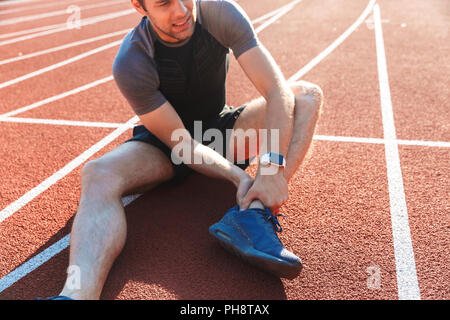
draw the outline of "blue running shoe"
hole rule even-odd
[[[74,300],[70,298],[65,296],[54,296],[50,297],[43,300]],[[38,298],[35,300],[42,300],[44,299]]]
[[[228,211],[220,221],[210,226],[209,233],[218,240],[224,248],[242,258],[248,262],[273,274],[281,278],[293,279],[298,276],[302,268],[302,264],[301,259],[284,247],[278,237],[276,232],[281,232],[282,229],[278,221],[277,216],[273,215],[269,208],[263,209],[254,208],[240,211],[238,204]]]

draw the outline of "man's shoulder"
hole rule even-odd
[[[234,10],[239,9],[239,7],[235,1],[231,0],[197,0],[197,4],[199,9],[199,18],[201,23],[207,24],[213,24],[219,20],[217,20],[221,15]]]
[[[250,48],[258,44],[256,33],[252,26],[250,19],[244,10],[234,0],[197,0],[199,13],[199,20],[203,27],[220,43],[226,48],[231,48],[237,57]]]
[[[130,31],[123,39],[113,63],[113,75],[118,76],[122,73],[142,72],[146,70],[154,68],[153,58],[154,56],[154,47],[153,40],[148,30],[147,23],[147,18],[143,17],[137,26]]]

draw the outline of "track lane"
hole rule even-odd
[[[0,65],[0,84],[29,74],[30,73],[56,64],[84,53],[123,39],[126,33],[105,39],[102,39],[94,42],[62,50],[39,56],[29,58],[25,60],[9,63],[4,65]]]
[[[18,17],[30,14],[35,14],[44,13],[49,11],[65,9],[70,4],[80,5],[84,5],[90,1],[88,0],[71,0],[69,1],[43,1],[35,4],[29,3],[21,7],[12,7],[10,6],[6,7],[0,6],[0,17],[4,17],[8,16],[8,18]]]
[[[69,6],[76,6],[82,11],[96,8],[98,7],[107,6],[120,3],[125,3],[127,0],[113,0],[97,2],[94,4],[83,3],[79,1],[73,1],[73,0],[69,3],[60,3],[60,7],[57,8],[58,4],[50,6],[50,3],[48,7],[44,4],[41,6],[34,9],[30,9],[30,11],[22,10],[22,12],[19,11],[13,12],[10,11],[6,19],[4,15],[0,21],[0,26],[9,25],[17,23],[51,17],[64,16],[68,17],[73,11],[67,13]],[[0,11],[0,15],[5,14],[4,11]]]
[[[306,75],[303,79],[320,85],[325,93],[326,104],[315,134],[346,136],[353,136],[377,138],[382,137],[381,116],[379,110],[379,96],[377,90],[377,78],[375,45],[372,36],[372,32],[363,24],[329,56]],[[365,8],[368,2],[357,2],[323,1],[319,4],[306,0],[281,19],[282,24],[277,24],[261,34],[260,39],[274,57],[287,79],[317,55],[328,46],[350,26]],[[230,70],[227,83],[231,89],[227,91],[227,99],[231,105],[239,105],[260,95],[238,66]],[[349,91],[354,95],[354,99],[348,99]],[[231,64],[237,64],[235,60],[231,58]],[[308,41],[312,36],[315,41]],[[352,112],[356,109],[362,112]],[[315,15],[315,19],[308,18]],[[313,29],[315,34],[310,35]],[[289,53],[284,49],[288,47]]]
[[[446,141],[450,141],[449,126],[450,113],[448,107],[450,96],[446,85],[450,80],[450,72],[448,55],[449,47],[447,42],[449,26],[448,14],[445,10],[446,1],[409,2],[399,1],[394,4],[386,1],[379,1],[384,18],[388,21],[384,24],[386,53],[392,90],[392,99],[398,138],[420,139]],[[448,222],[449,202],[448,203],[450,150],[446,148],[436,148],[401,146],[399,150],[402,167],[409,221],[416,262],[417,274],[422,299],[449,299],[449,292],[445,287],[450,283]]]
[[[111,66],[117,53],[118,47],[114,47],[89,56],[78,61],[47,72],[35,77],[30,78],[4,88],[0,90],[0,94],[3,98],[0,102],[0,112],[3,113],[14,110],[20,107],[42,100],[43,97],[50,97],[69,90],[86,84],[106,77],[111,75]]]
[[[361,280],[362,274],[365,274],[363,269],[361,275],[361,270],[359,270],[358,269],[356,277],[352,279],[350,276],[350,282],[358,281],[358,285],[356,285],[357,289],[356,288],[357,293],[352,293],[358,295],[362,295],[360,294],[362,293],[358,291],[364,290],[365,282]],[[138,290],[142,295],[147,296],[149,293],[154,292],[155,286],[149,285],[151,286],[143,286],[145,287],[139,286],[141,290]],[[130,280],[125,282],[126,283],[125,288],[121,289],[119,296],[122,297],[129,297],[130,295],[130,291],[125,289],[129,288],[128,287],[129,283],[134,290],[134,286],[130,284]],[[170,282],[164,286],[168,289],[162,291],[166,292],[166,297],[172,297],[172,295],[168,294],[174,291],[170,289],[170,288],[169,284],[174,282],[169,279],[173,279],[173,277],[168,277],[161,280],[164,284],[164,280]],[[184,289],[177,286],[180,292],[186,292],[183,294],[177,293],[178,297],[187,297],[191,296],[195,293],[194,291],[190,292],[185,288]],[[252,270],[251,271],[252,273],[254,272],[253,268],[252,268],[248,266],[242,266],[242,264],[238,261],[231,262],[234,269],[235,268],[243,268],[247,270]],[[273,288],[278,288],[278,290],[272,291],[274,290],[270,291],[275,293],[282,294],[282,291],[280,291],[280,284],[279,280],[278,280],[271,284]],[[325,296],[334,294],[337,292],[335,291],[340,292],[340,289],[335,287],[331,286],[325,294]],[[320,260],[324,263],[330,262],[335,264],[339,264],[343,262],[342,261],[338,261],[338,262],[332,260],[330,261],[325,261],[323,257],[324,256],[321,256],[315,259]],[[353,268],[346,269],[344,266],[343,271],[344,269],[344,275],[355,271]],[[391,260],[387,259],[388,262],[383,261],[383,266],[388,265],[384,268],[389,270],[389,262],[390,260],[392,265],[392,258]],[[294,297],[298,295],[297,291],[298,290],[294,289],[288,294],[291,294],[293,298]],[[211,295],[216,298],[218,295],[218,293],[208,292],[208,296],[211,297]],[[314,297],[313,293],[311,292],[307,292],[306,294],[305,292],[305,297]],[[334,273],[336,272],[335,268],[333,268],[331,274],[328,275],[332,278],[336,275]],[[248,297],[249,291],[244,291],[246,292],[241,293],[241,296]],[[204,224],[208,223],[208,221],[206,222],[202,221],[202,222],[196,220],[193,222],[197,224],[200,223]],[[291,245],[288,238],[283,239],[286,241],[287,246]],[[293,232],[293,234],[297,234],[304,230],[299,228],[297,231],[297,233]],[[170,220],[165,223],[172,224],[174,222]],[[316,269],[316,271],[319,270],[326,270],[324,266],[323,268]],[[108,296],[108,290],[106,287],[105,295]],[[206,207],[202,207],[204,211],[205,209],[206,208],[211,206],[204,206]],[[339,246],[339,242],[336,243],[337,249]],[[227,260],[230,258],[225,256],[224,258]],[[161,288],[155,292],[161,292]],[[235,294],[238,293],[234,291],[230,292]],[[338,228],[344,227],[340,224]],[[177,269],[175,265],[173,270],[172,271]],[[361,241],[361,239],[358,239],[354,241]],[[258,275],[264,277],[264,275],[262,274]],[[361,269],[363,267],[359,266],[357,266]],[[159,276],[161,271],[157,273]],[[233,289],[227,288],[227,290],[231,290]],[[367,153],[372,155],[372,152]],[[204,214],[208,213],[208,211],[206,211]],[[168,274],[174,274],[169,272],[168,272]],[[335,279],[339,278],[337,275]],[[176,276],[175,279],[179,281]],[[138,294],[136,293],[133,295],[135,296]],[[132,284],[135,281],[131,281]],[[141,283],[141,280],[137,282]],[[244,284],[248,285],[248,282]],[[150,290],[150,292],[147,292],[147,290]],[[300,246],[294,246],[297,247],[302,247]],[[194,264],[193,268],[196,265]],[[393,267],[391,266],[390,266],[391,269]],[[295,214],[293,217],[295,218]],[[142,233],[138,233],[136,234],[140,234]],[[294,241],[296,240],[292,240],[290,241]],[[384,254],[381,256],[385,256]],[[162,268],[161,266],[158,268]],[[194,268],[197,269],[198,271],[198,268]],[[122,274],[121,271],[120,274]],[[295,288],[295,286],[292,287]],[[191,189],[193,188],[188,188]],[[160,242],[162,241],[157,241]],[[219,253],[220,255],[220,250]],[[123,290],[124,292],[121,291]]]
[[[24,117],[48,119],[58,119],[82,121],[91,121],[96,122],[98,121],[115,123],[124,122],[124,119],[129,119],[135,115],[128,103],[118,90],[115,81],[111,81],[88,90],[48,104],[23,113],[17,116]],[[76,112],[73,111],[75,106]]]
[[[5,34],[34,28],[49,25],[60,24],[64,24],[67,22],[68,18],[72,16],[74,12],[58,16],[39,19],[28,21],[21,22],[16,24],[8,25],[0,25],[0,34]],[[82,20],[105,14],[130,9],[130,2],[123,2],[104,7],[80,10]],[[67,3],[67,7],[71,6]],[[26,16],[30,13],[28,13],[24,16]]]
[[[401,146],[399,150],[402,166],[409,221],[415,256],[418,280],[422,299],[431,300],[448,300],[450,296],[448,286],[450,279],[449,230],[450,226],[448,216],[450,210],[448,196],[448,190],[450,190],[450,150],[446,148],[436,148]]]
[[[444,0],[418,1],[400,1],[392,2],[381,0],[380,4],[384,17],[390,21],[384,24],[386,53],[389,70],[390,81],[392,85],[392,98],[399,139],[414,139],[444,141],[450,141],[450,94],[448,87],[450,80],[450,60],[448,52],[450,52],[449,32],[450,28],[450,14],[448,8],[448,2]]]
[[[113,268],[102,298],[137,299],[221,298],[226,299],[231,296],[246,298],[269,298],[282,299],[315,298],[396,299],[394,258],[391,246],[392,240],[386,220],[389,216],[387,194],[382,180],[385,175],[382,146],[345,144],[330,142],[314,142],[314,154],[295,177],[294,186],[295,191],[286,207],[289,218],[284,224],[282,238],[288,247],[301,248],[299,253],[307,264],[316,267],[295,282],[268,281],[265,275],[223,253],[221,247],[211,253],[210,240],[203,234],[193,236],[183,248],[181,254],[191,254],[192,261],[186,269],[199,281],[199,286],[190,289],[184,274],[186,270],[179,269],[178,260],[172,261],[166,252],[157,251],[156,257],[149,254],[156,244],[166,240],[164,249],[172,249],[175,243],[169,234],[162,234],[162,230],[177,228],[175,221],[180,220],[180,206],[166,208],[171,196],[206,186],[212,190],[223,186],[204,177],[196,176],[174,191],[162,188],[160,193],[146,195],[134,203],[127,211],[133,232],[125,250]],[[46,296],[58,290],[62,284],[68,254],[66,250],[51,261],[0,295],[2,297],[35,297],[26,286],[30,286],[38,295]],[[335,71],[335,66],[346,60],[342,57],[354,51],[367,38],[359,30],[353,35],[333,54],[308,74],[305,78],[322,85],[329,84],[328,92],[335,90],[336,79],[329,79],[329,74]],[[187,221],[187,230],[193,233],[206,228],[223,214],[231,201],[225,195],[219,204],[212,204],[199,198],[195,203],[184,201],[189,206],[185,211],[198,213],[200,217]],[[343,120],[332,119],[326,106],[318,130],[339,132],[351,118],[347,113]],[[380,266],[382,273],[382,291],[368,290],[366,284],[368,275],[365,268],[372,265]],[[367,103],[362,118],[376,137],[376,118],[369,122],[372,103]],[[352,76],[342,88],[347,89],[355,81],[354,73],[361,72],[359,66],[355,66]],[[149,206],[170,216],[161,218],[160,214],[148,217]],[[439,297],[440,287],[433,292],[432,285],[438,282],[436,278],[424,287]],[[305,215],[310,218],[307,233],[299,239],[295,235],[305,234],[305,227],[302,223]],[[362,221],[351,220],[367,211],[378,213],[373,216],[362,215]],[[212,283],[221,288],[222,293],[209,288]],[[212,270],[210,275],[198,274],[198,270]],[[137,253],[143,259],[129,263]],[[242,96],[232,95],[231,99],[241,102]],[[61,230],[68,231],[67,225],[60,221]],[[293,71],[286,62],[281,69]],[[357,57],[349,55],[349,62],[358,61]],[[344,104],[350,99],[342,96],[340,101]],[[225,265],[224,269],[217,271],[217,264]],[[334,126],[338,121],[341,126],[337,131]],[[437,251],[433,250],[433,257],[440,257]],[[161,260],[169,261],[169,265],[161,264]],[[201,241],[201,249],[194,248]],[[48,282],[47,278],[54,278],[55,282]],[[337,53],[336,62],[330,62]],[[67,193],[62,185],[61,194]],[[150,239],[145,235],[152,231]],[[426,265],[436,266],[432,261]],[[353,236],[354,231],[362,232]],[[291,228],[292,219],[296,220]],[[72,203],[76,202],[74,195]],[[72,215],[66,214],[66,219]]]

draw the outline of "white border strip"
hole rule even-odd
[[[344,142],[355,143],[380,144],[384,144],[387,142],[382,138],[373,138],[355,137],[341,136],[319,135],[314,135],[313,138],[314,140],[325,141]],[[450,142],[434,141],[409,140],[404,140],[396,139],[396,143],[399,145],[417,146],[432,147],[450,148]]]
[[[66,120],[51,119],[33,118],[8,117],[0,116],[0,122],[20,123],[35,124],[44,124],[55,125],[74,126],[89,127],[102,128],[117,128],[122,126],[122,123],[97,122]]]
[[[450,148],[450,142],[438,141],[433,141],[413,140],[406,140],[398,139],[396,140],[399,145],[419,146],[432,147]]]
[[[283,10],[290,6],[292,6],[295,1],[295,0],[279,8],[264,15],[260,17],[253,20],[252,22],[253,24],[257,24],[266,20]]]
[[[375,0],[371,0],[361,15],[347,30],[328,47],[318,55],[306,65],[296,73],[289,78],[287,82],[293,82],[298,80],[308,72],[320,62],[327,56],[335,49],[351,34],[362,24],[371,11],[376,2]]]
[[[45,54],[51,53],[69,48],[101,40],[121,35],[128,33],[132,29],[125,29],[119,31],[90,38],[74,42],[59,46],[39,51],[23,55],[2,60],[0,60],[0,65],[2,65],[10,63],[15,62]]]
[[[67,15],[68,13],[66,9],[61,9],[63,10],[59,10],[42,13],[25,16],[16,17],[8,19],[0,20],[0,26],[21,23],[29,21],[35,21],[41,19],[63,15]],[[86,10],[103,7],[108,6],[115,4],[123,3],[124,5],[125,1],[123,0],[112,0],[108,2],[104,2],[93,4],[78,7],[81,10]]]
[[[295,0],[279,9],[274,12],[276,12],[272,17],[267,20],[261,25],[255,29],[255,32],[258,33],[265,29],[267,27],[271,24],[276,21],[281,17],[293,9],[295,5],[302,1],[303,0]],[[262,17],[257,19],[255,19],[259,22],[261,21]],[[265,15],[266,16],[269,14]]]
[[[24,263],[5,276],[0,280],[0,293],[24,277],[52,258],[59,253],[68,247],[70,243],[70,233],[63,238],[51,246]]]
[[[39,101],[27,106],[19,108],[1,115],[0,116],[5,117],[15,116],[16,115],[28,111],[46,104],[50,103],[81,92],[97,86],[110,81],[113,80],[113,76],[109,76],[95,81],[79,87],[55,96],[47,98],[43,100]]]
[[[0,223],[20,209],[37,196],[77,167],[79,165],[86,160],[96,152],[111,142],[123,132],[137,122],[140,119],[136,116],[122,125],[98,143],[90,148],[81,155],[74,159],[68,164],[43,182],[12,203],[0,212]],[[111,76],[100,81],[108,81],[106,80],[113,77]],[[273,23],[275,19],[270,22]],[[12,114],[11,112],[7,114]]]
[[[71,234],[69,233],[61,239],[43,251],[24,263],[2,278],[0,280],[0,293],[24,277],[61,252],[65,249],[70,246],[70,238]],[[125,207],[140,197],[140,193],[136,195],[133,195],[122,198],[122,203],[124,207]]]
[[[82,59],[89,56],[112,48],[121,44],[123,40],[115,41],[111,43],[104,45],[92,50],[83,53],[79,55],[75,56],[71,58],[41,69],[35,71],[19,77],[2,83],[0,83],[0,89],[7,87],[20,82],[42,74],[56,69],[74,62]]]
[[[58,253],[69,245],[68,240],[69,234],[61,240],[49,248],[45,251],[46,253],[47,259],[42,259],[40,258],[36,260],[31,259],[0,280],[0,292],[7,288],[23,277],[47,261],[52,257]],[[357,142],[361,141],[361,139],[365,142],[370,143],[386,143],[386,147],[389,144],[395,144],[396,154],[398,158],[398,148],[396,139],[391,139],[389,143],[385,142],[384,139],[373,139],[359,138],[339,137],[333,137],[332,141],[340,141]],[[306,67],[303,68],[292,77],[291,77],[289,81],[296,81],[293,79],[299,78],[308,72],[314,66],[327,55],[318,55],[322,57],[317,62],[313,64],[309,63]],[[336,47],[346,38],[347,38],[350,33],[347,34],[345,33],[338,39],[342,38],[340,42],[336,41],[330,46],[326,50],[328,55]],[[32,261],[38,261],[38,263],[32,264],[32,268],[28,267],[28,269],[22,267]],[[319,140],[326,140],[326,138],[331,136],[315,136]],[[399,287],[399,298],[402,299],[406,297],[402,294],[400,294],[400,284]],[[373,6],[375,1],[373,0],[369,3],[368,8]],[[402,274],[397,268],[397,277]],[[133,201],[133,198],[129,198],[129,199],[127,204]],[[357,28],[356,22],[351,28],[356,25],[352,32]],[[366,9],[365,14],[368,15],[371,11],[367,12],[367,7]],[[379,27],[381,31],[381,24],[378,19]],[[24,269],[29,270],[24,272],[18,272]],[[442,143],[448,146],[448,143],[444,142]],[[382,41],[383,49],[384,54],[384,46]],[[442,144],[441,142],[437,142],[438,144]],[[51,250],[49,254],[47,250]],[[377,53],[378,51],[378,44],[377,46]],[[380,77],[380,84],[382,82]],[[395,133],[395,126],[394,128],[394,135]],[[364,17],[364,13],[360,18],[360,20],[363,15]],[[403,139],[398,141],[404,141]],[[386,157],[388,152],[386,151]],[[398,268],[399,264],[396,264]],[[386,72],[387,77],[387,71],[385,68]],[[397,260],[397,253],[396,258]]]
[[[82,59],[89,56],[105,50],[109,49],[122,43],[123,39],[116,41],[99,47],[83,53],[73,57],[60,62],[24,75],[8,81],[0,83],[0,89],[7,87],[20,82],[53,70]],[[255,30],[257,34],[277,20],[282,16],[292,10],[294,6],[303,0],[293,0],[289,5],[285,6],[282,10],[278,9],[271,12],[279,12],[271,18],[266,21],[260,26]]]
[[[0,42],[0,46],[6,45],[39,37],[59,32],[67,31],[71,31],[73,29],[68,28],[67,23],[59,24],[45,26],[26,30],[18,31],[13,33],[5,34],[0,34],[0,38],[6,38],[18,35],[29,34],[21,37],[5,40]],[[127,15],[136,13],[137,12],[133,9],[126,10],[115,12],[88,18],[81,20],[81,27],[94,24],[103,21],[113,19]]]
[[[32,2],[43,1],[41,0],[8,0],[0,2],[0,6],[12,5],[19,4],[27,3]]]
[[[12,203],[0,212],[0,223],[20,209],[37,196],[43,192],[90,157],[99,150],[116,138],[128,128],[137,122],[140,119],[136,116],[131,119],[126,123],[122,127],[118,128],[106,137],[79,156],[39,185],[28,192],[20,198]],[[49,260],[54,256],[69,246],[70,233],[62,239],[33,258],[23,264],[1,279],[0,280],[0,292],[6,289],[19,280]],[[124,206],[130,203],[141,195],[134,195],[122,199]]]
[[[400,161],[391,99],[382,29],[380,11],[378,4],[373,8],[375,27],[375,33],[380,91],[381,106],[385,143],[385,151],[387,171],[393,239],[397,277],[398,297],[401,300],[420,300],[420,294],[410,230]]]
[[[13,13],[16,12],[22,12],[35,9],[39,9],[51,7],[61,5],[59,6],[63,5],[67,6],[68,4],[64,2],[66,2],[70,1],[71,3],[69,4],[73,4],[76,2],[89,1],[87,0],[59,0],[58,2],[54,2],[41,4],[33,5],[27,5],[26,7],[22,7],[9,9],[3,9],[0,11],[0,15]],[[0,5],[4,3],[5,2],[0,2]]]
[[[136,116],[135,116],[98,142],[71,161],[66,165],[48,178],[16,200],[2,210],[0,212],[0,223],[19,210],[24,206],[61,179],[76,168],[93,155],[118,137],[124,132],[134,125],[140,119]]]

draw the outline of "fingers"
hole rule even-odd
[[[248,208],[253,200],[256,199],[256,195],[252,191],[251,189],[243,198],[240,204],[240,210],[244,210],[248,209]]]
[[[274,183],[270,180],[268,180],[258,183],[254,183],[245,195],[242,193],[238,193],[238,196],[242,194],[242,198],[238,203],[241,210],[245,210],[249,208],[258,207],[267,207],[275,214],[279,213],[279,209],[287,200],[289,195],[288,191],[287,184],[278,183]],[[257,204],[251,204],[255,200],[259,200]]]
[[[283,198],[278,199],[276,198],[266,198],[251,190],[250,190],[240,203],[238,202],[240,210],[245,210],[249,208],[253,201],[257,201],[261,203],[263,208],[264,207],[268,207],[271,211],[274,214],[278,214],[280,208],[284,203],[287,199]],[[262,207],[257,205],[253,206],[252,204],[252,207]]]

